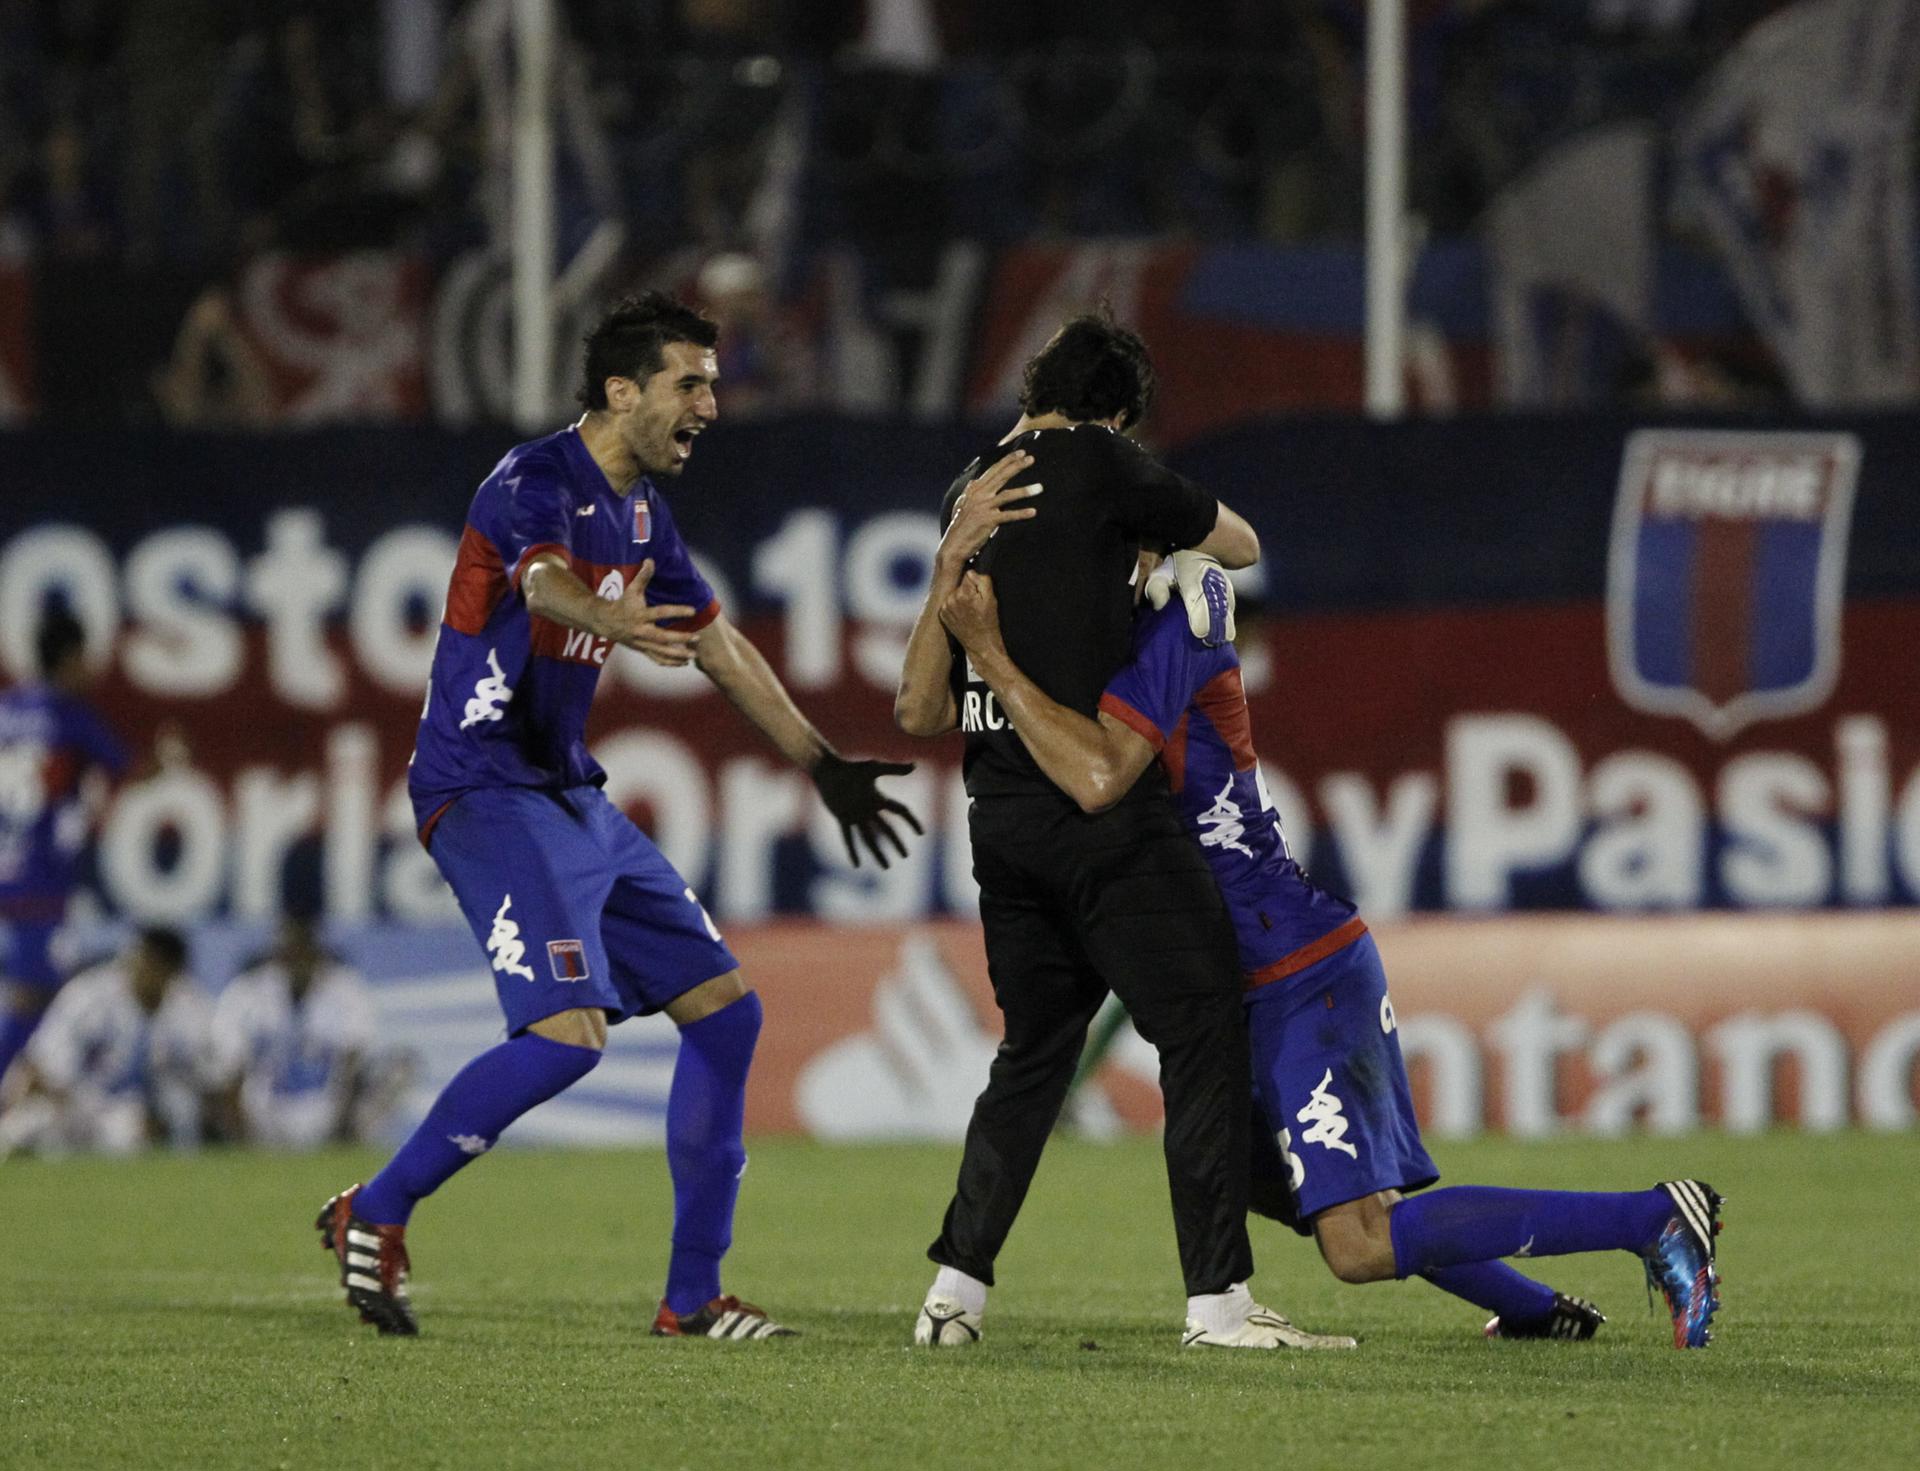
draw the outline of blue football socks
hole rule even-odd
[[[0,1012],[0,1079],[4,1077],[15,1057],[22,1051],[37,1028],[44,1012]]]
[[[674,1187],[675,1217],[665,1303],[675,1314],[692,1314],[720,1295],[720,1263],[731,1244],[733,1215],[746,1156],[742,1137],[746,1080],[764,1015],[758,994],[752,992],[680,1030],[680,1044],[667,1109],[667,1155]]]
[[[562,1043],[528,1032],[500,1044],[467,1064],[446,1086],[419,1127],[382,1170],[361,1189],[354,1202],[354,1214],[373,1224],[406,1224],[415,1205],[471,1161],[490,1149],[507,1125],[589,1073],[601,1058],[597,1050]]]
[[[1487,1310],[1509,1325],[1541,1322],[1553,1311],[1555,1291],[1500,1262],[1488,1261],[1433,1268],[1421,1273],[1424,1279],[1444,1291]]]
[[[1389,1218],[1397,1275],[1402,1278],[1464,1263],[1487,1262],[1509,1257],[1547,1256],[1614,1249],[1640,1252],[1652,1244],[1673,1212],[1672,1200],[1660,1189],[1622,1193],[1537,1191],[1467,1186],[1438,1189],[1405,1198],[1393,1209]]]

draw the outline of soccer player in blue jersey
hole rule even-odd
[[[1591,1193],[1452,1187],[1410,1196],[1439,1177],[1420,1140],[1380,955],[1353,905],[1315,886],[1291,856],[1257,764],[1237,656],[1230,642],[1231,602],[1219,568],[1181,552],[1176,574],[1193,599],[1171,598],[1137,616],[1132,657],[1110,681],[1094,720],[1051,700],[1008,658],[990,578],[969,571],[944,598],[940,614],[1042,770],[1086,811],[1100,811],[1121,798],[1157,759],[1181,815],[1201,846],[1233,917],[1240,951],[1256,1090],[1286,1163],[1299,1220],[1307,1222],[1335,1276],[1352,1283],[1418,1276],[1497,1314],[1487,1332],[1502,1337],[1590,1337],[1604,1319],[1589,1302],[1563,1297],[1500,1260],[1621,1248],[1640,1256],[1670,1306],[1676,1347],[1704,1347],[1718,1303],[1714,1260],[1721,1197],[1698,1180],[1676,1180],[1636,1193]],[[1142,553],[1142,586],[1158,557]]]
[[[129,760],[119,741],[81,696],[88,681],[81,624],[63,610],[48,613],[35,636],[40,679],[0,692],[0,994],[0,1079],[31,1037],[64,976],[57,955],[57,937],[78,879],[79,862],[91,827],[87,781],[95,773],[114,780],[125,774]]]
[[[407,1289],[406,1225],[416,1204],[490,1147],[513,1120],[583,1077],[599,1062],[610,1022],[664,1010],[681,1031],[665,1126],[676,1209],[666,1287],[654,1334],[759,1340],[792,1332],[720,1287],[741,1173],[745,1083],[762,1019],[761,1004],[690,885],[600,790],[604,775],[582,741],[596,679],[616,644],[669,666],[696,665],[783,754],[810,773],[857,863],[856,836],[884,868],[886,843],[905,855],[890,815],[921,831],[909,810],[878,792],[876,779],[912,766],[843,759],[798,709],[765,659],[726,617],[682,542],[658,483],[679,474],[716,414],[716,327],[656,292],[617,305],[586,339],[581,421],[510,451],[474,495],[453,573],[409,779],[419,830],[492,966],[509,1038],[456,1074],[411,1138],[375,1177],[329,1200],[316,1224],[338,1261],[349,1304],[386,1335],[418,1332]]]

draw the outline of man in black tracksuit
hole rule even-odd
[[[1041,773],[984,683],[972,678],[938,621],[937,606],[969,565],[993,576],[1008,653],[1052,699],[1093,718],[1104,686],[1130,654],[1135,566],[1141,546],[1199,549],[1234,567],[1258,560],[1258,539],[1238,515],[1155,461],[1122,433],[1142,415],[1152,392],[1151,368],[1140,340],[1102,315],[1072,320],[1028,366],[1021,420],[1001,445],[973,462],[947,493],[933,585],[909,644],[895,716],[911,734],[963,731],[971,836],[991,980],[1006,1032],[970,1122],[956,1193],[930,1256],[941,1268],[916,1328],[916,1342],[942,1347],[976,1340],[995,1258],[1017,1215],[1081,1054],[1088,1023],[1111,988],[1160,1055],[1169,1186],[1189,1308],[1189,1341],[1267,1347],[1295,1341],[1264,1325],[1243,1284],[1253,1269],[1247,1235],[1250,1073],[1235,935],[1207,864],[1177,815],[1157,766],[1106,811],[1088,815]]]

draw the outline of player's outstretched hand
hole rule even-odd
[[[1001,639],[996,597],[991,576],[969,571],[942,601],[939,612],[943,625],[970,653],[979,654],[998,645]]]
[[[915,764],[869,760],[848,760],[828,751],[810,773],[824,803],[840,825],[850,861],[857,868],[861,861],[855,841],[856,832],[881,869],[891,866],[879,840],[885,838],[904,859],[908,850],[887,819],[889,815],[898,816],[919,836],[925,832],[913,813],[904,804],[881,795],[877,788],[877,778],[911,773]]]
[[[1040,483],[1012,486],[1007,483],[1034,463],[1030,453],[1016,450],[1003,457],[981,475],[969,482],[955,503],[952,518],[942,538],[938,554],[957,570],[978,553],[1004,523],[1032,518],[1037,512],[1036,507],[1021,507],[1018,503],[1043,491]]]
[[[609,635],[615,642],[638,651],[656,663],[672,667],[686,666],[694,658],[699,640],[699,632],[666,628],[663,624],[693,617],[697,610],[685,605],[648,605],[644,594],[654,572],[655,563],[649,558],[641,566],[618,600],[612,602],[607,616]]]
[[[1236,634],[1234,588],[1218,560],[1194,550],[1175,551],[1149,578],[1144,593],[1156,609],[1166,606],[1171,588],[1176,586],[1184,602],[1191,632],[1210,648],[1232,642]]]

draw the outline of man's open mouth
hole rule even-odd
[[[697,426],[686,426],[674,432],[673,439],[676,454],[679,459],[685,461],[690,455],[694,438],[700,431]]]

